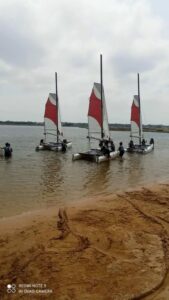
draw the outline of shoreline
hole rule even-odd
[[[1,226],[1,222],[7,222],[13,219],[17,221],[18,217],[19,219],[23,217],[29,218],[28,217],[28,216],[41,214],[41,213],[46,215],[46,211],[50,212],[51,211],[59,209],[61,207],[71,207],[72,205],[76,205],[79,207],[84,204],[85,206],[85,203],[89,204],[90,202],[94,204],[96,201],[96,204],[99,198],[103,199],[109,197],[114,197],[120,194],[123,194],[127,192],[140,191],[145,188],[155,190],[164,185],[168,184],[168,179],[164,179],[157,182],[153,181],[151,181],[146,184],[139,184],[137,188],[135,187],[123,188],[122,190],[118,189],[117,192],[113,191],[113,192],[106,193],[106,196],[102,193],[89,197],[84,196],[84,197],[79,200],[76,200],[78,199],[63,202],[63,204],[58,204],[46,207],[45,206],[39,209],[35,208],[31,210],[23,211],[23,212],[7,216],[1,216],[0,219],[0,224]]]
[[[17,290],[11,299],[19,299],[19,284],[44,284],[50,291],[44,298],[57,300],[68,299],[115,300],[138,299],[149,299],[160,300],[169,298],[169,277],[168,273],[169,263],[169,183],[160,183],[156,185],[149,185],[104,197],[100,196],[80,201],[74,201],[65,206],[59,206],[26,213],[16,216],[0,219],[0,262],[1,266],[0,275],[0,299],[9,299],[6,289],[7,284],[11,283],[16,285]],[[39,299],[39,295],[33,294],[31,299]],[[23,299],[30,299],[30,295],[24,294]]]
[[[3,126],[7,125],[8,126],[31,126],[42,127],[44,126],[44,122],[26,121],[0,121],[0,125]],[[150,132],[165,133],[169,133],[169,125],[155,124],[157,125],[149,124],[143,124],[144,133],[145,132]],[[123,123],[116,124],[110,123],[110,131],[130,131],[130,124],[121,124]],[[83,123],[77,122],[76,123],[72,122],[62,122],[62,126],[65,127],[69,127],[85,129],[89,128],[87,123]]]

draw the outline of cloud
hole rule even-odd
[[[1,106],[5,95],[6,102],[4,111],[0,113],[0,119],[9,119],[9,115],[13,120],[19,120],[24,118],[40,122],[43,118],[44,102],[50,92],[55,92],[54,72],[58,71],[58,85],[63,121],[87,121],[88,98],[94,81],[99,81],[99,54],[103,52],[103,75],[110,122],[120,122],[125,123],[129,121],[130,101],[136,90],[136,73],[141,72],[142,87],[145,99],[152,99],[155,104],[153,116],[151,112],[151,101],[146,100],[146,110],[149,115],[149,123],[167,123],[168,119],[163,117],[163,109],[160,105],[161,89],[163,89],[163,99],[165,106],[169,108],[167,101],[167,87],[169,52],[168,31],[166,27],[167,18],[163,17],[164,10],[158,14],[157,3],[153,7],[153,1],[143,0],[107,0],[103,1],[75,0],[70,1],[66,0],[39,0],[33,1],[8,0],[0,2],[0,37],[1,41],[0,54],[0,96]],[[22,115],[19,109],[23,106]],[[123,104],[123,112],[121,108]],[[26,109],[24,114],[24,106]]]
[[[9,6],[4,8],[6,13],[4,13],[2,8],[0,15],[0,35],[1,39],[0,56],[3,61],[15,67],[20,67],[29,68],[37,66],[41,63],[41,59],[44,54],[44,47],[36,39],[36,33],[32,25],[32,21],[31,10],[21,3],[19,3],[19,7],[14,1],[13,5]]]

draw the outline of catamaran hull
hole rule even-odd
[[[55,151],[57,152],[62,151],[62,144],[60,143],[45,143],[47,144],[39,145],[36,147],[36,151],[44,150]],[[67,142],[66,144],[66,148],[68,148],[68,149],[72,147],[72,142]]]
[[[72,159],[73,161],[76,160],[83,160],[92,161],[98,163],[102,163],[100,162],[112,160],[119,156],[119,151],[110,152],[110,157],[107,156],[102,154],[101,152],[96,149],[90,149],[92,150],[82,153],[77,153],[72,155]]]
[[[97,163],[100,163],[106,161],[112,160],[118,157],[119,157],[119,151],[113,151],[115,152],[110,152],[110,157],[108,157],[104,155],[98,156],[96,160]]]
[[[3,157],[4,155],[4,149],[0,148],[0,157]]]
[[[150,145],[141,146],[139,145],[135,145],[135,148],[127,148],[127,152],[130,153],[134,153],[147,154],[151,152],[154,148],[154,145],[152,144]]]

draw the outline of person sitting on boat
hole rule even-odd
[[[123,144],[121,141],[119,144],[119,149],[118,147],[119,153],[119,155],[122,159],[123,156],[125,151],[124,150]]]
[[[44,140],[42,138],[40,141],[40,145],[44,145]]]
[[[4,149],[4,156],[7,158],[11,157],[12,155],[13,150],[8,142],[7,144],[6,142]]]
[[[146,142],[144,138],[142,140],[142,146],[145,146],[146,144]]]
[[[113,141],[114,140],[110,140],[110,148],[113,153],[115,150],[115,145]]]
[[[134,149],[134,144],[133,140],[130,140],[129,144],[129,148],[132,149]]]
[[[152,145],[153,144],[154,146],[154,139],[152,137],[150,140],[150,145]]]
[[[109,144],[109,140],[105,140],[105,144],[106,156],[109,157],[110,157],[110,153]]]
[[[104,142],[101,148],[101,152],[102,152],[104,156],[110,157],[110,151],[108,147]]]
[[[109,146],[109,141],[107,140],[104,141],[106,147],[108,148]]]
[[[103,144],[103,140],[100,140],[99,145],[100,148],[102,148]]]

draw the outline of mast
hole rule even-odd
[[[139,109],[139,143],[141,146],[141,137],[142,133],[141,130],[142,132],[141,127],[141,108],[140,93],[140,86],[139,73],[137,74],[138,86],[138,95]]]
[[[56,94],[56,129],[57,133],[56,131],[57,137],[57,143],[59,141],[58,128],[58,98],[57,83],[57,74],[55,71],[55,80]]]
[[[102,65],[102,54],[100,54],[100,76],[101,92],[101,136],[102,140],[104,138],[103,125],[103,80]]]

